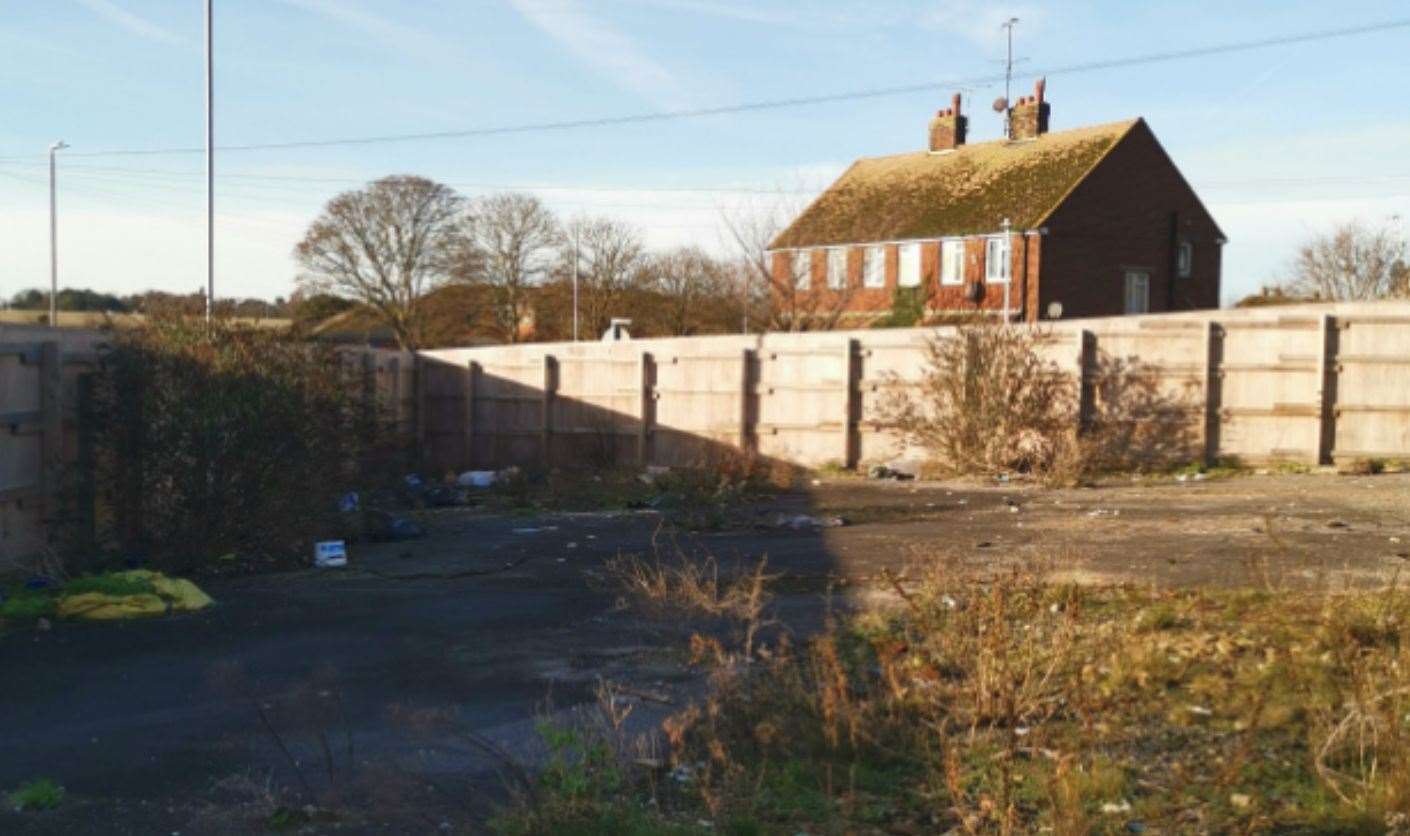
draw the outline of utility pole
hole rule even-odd
[[[213,0],[205,0],[204,12],[205,32],[205,146],[206,176],[206,264],[207,282],[205,304],[205,318],[208,325],[212,319],[214,290],[214,124],[213,109],[214,105],[213,88],[214,73],[213,66]]]
[[[572,274],[573,300],[573,342],[579,341],[579,240],[581,219],[573,224],[573,251]]]
[[[1011,92],[1011,85],[1013,65],[1013,28],[1020,20],[1016,17],[1011,17],[1000,26],[1006,30],[1007,36],[1007,54],[1005,68],[1005,83],[1004,98],[1006,114],[1004,129],[1006,138],[1011,139],[1011,121],[1009,117],[1012,111]]]
[[[61,140],[51,144],[48,149],[49,163],[50,231],[50,246],[51,290],[49,300],[49,327],[58,328],[57,315],[58,311],[57,302],[58,282],[57,275],[57,223],[56,200],[56,152],[70,147]]]

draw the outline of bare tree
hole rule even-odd
[[[447,279],[448,257],[455,243],[462,200],[451,188],[422,177],[401,175],[382,178],[359,190],[346,192],[331,199],[294,251],[303,271],[296,282],[303,291],[328,293],[357,301],[374,310],[391,329],[399,345],[406,350],[418,347],[423,339],[424,319],[421,302],[426,293]]]
[[[562,237],[558,222],[551,210],[538,197],[520,193],[502,193],[480,200],[466,216],[463,239],[457,260],[456,274],[461,280],[482,283],[491,289],[494,321],[506,342],[518,342],[521,338],[521,329],[531,312],[529,289],[540,284],[553,267],[555,251]]]
[[[621,312],[620,308],[628,292],[642,283],[646,252],[639,230],[625,223],[605,218],[577,218],[570,222],[561,242],[559,272],[563,279],[570,281],[575,257],[579,279],[579,308],[583,333],[592,337],[602,333],[608,326],[612,316]]]
[[[738,256],[743,289],[751,314],[763,310],[762,319],[768,329],[785,331],[830,330],[836,327],[852,294],[851,286],[836,290],[830,289],[820,290],[812,287],[810,253],[770,253],[769,245],[797,214],[797,206],[781,201],[772,205],[740,207],[723,213],[723,222]]]
[[[1286,292],[1293,295],[1328,300],[1367,300],[1410,297],[1410,266],[1406,266],[1407,239],[1390,224],[1374,228],[1353,220],[1326,234],[1317,236],[1300,248],[1290,267],[1290,277],[1285,283]]]
[[[735,289],[725,266],[698,247],[680,247],[652,256],[647,269],[653,286],[663,297],[659,319],[668,334],[677,336],[691,334],[698,330],[705,319],[719,319],[720,307],[738,311],[738,301],[732,298]]]

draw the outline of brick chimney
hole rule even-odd
[[[1045,88],[1045,79],[1041,78],[1036,81],[1034,95],[1020,98],[1010,106],[1010,140],[1034,139],[1049,131],[1049,123],[1050,105],[1044,100]]]
[[[961,95],[955,92],[950,108],[939,110],[929,123],[929,152],[937,152],[953,150],[964,144],[966,138],[968,118],[961,113]]]

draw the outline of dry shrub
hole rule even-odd
[[[1057,366],[1039,355],[1042,334],[1032,329],[1000,327],[962,327],[951,336],[938,335],[926,342],[926,371],[917,394],[899,390],[882,404],[883,421],[900,432],[907,443],[924,449],[942,466],[954,474],[1044,471],[1056,457],[1056,440],[1071,430],[1076,412],[1076,392]]]
[[[692,616],[726,620],[742,625],[741,650],[745,658],[751,657],[759,630],[773,623],[766,613],[773,597],[768,587],[777,577],[766,572],[767,560],[760,560],[750,569],[722,578],[718,562],[710,556],[695,560],[678,553],[674,559],[664,560],[659,555],[650,562],[636,555],[622,555],[607,562],[605,569],[610,579],[645,612],[656,617],[674,617]],[[728,657],[717,641],[697,636],[693,642],[692,654],[702,659],[713,657],[722,662]],[[707,652],[712,642],[716,652]]]
[[[990,475],[998,473],[1029,473],[1055,484],[1074,484],[1104,472],[1154,469],[1189,460],[1194,448],[1189,396],[1173,397],[1162,388],[1158,371],[1137,361],[1100,357],[1091,374],[1086,409],[1076,379],[1041,353],[1050,336],[1038,329],[1001,326],[966,326],[951,335],[938,335],[927,342],[925,373],[917,389],[897,388],[880,406],[883,423],[898,432],[906,444],[924,449],[931,457],[933,466],[950,475]]]
[[[331,348],[295,342],[280,333],[217,322],[208,325],[184,319],[156,319],[144,328],[118,333],[95,388],[97,482],[109,537],[128,553],[148,553],[157,564],[178,572],[199,568],[212,558],[233,552],[281,556],[304,553],[308,542],[333,532],[336,499],[356,477],[357,455],[370,434],[367,415],[359,409],[360,382]]]

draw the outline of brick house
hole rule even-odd
[[[960,112],[960,95],[929,122],[929,151],[857,160],[769,245],[776,300],[840,314],[843,321],[876,319],[901,305],[904,295],[929,318],[979,311],[1026,321],[1219,307],[1222,232],[1142,118],[1051,133],[1044,81],[1038,80],[1034,94],[1015,101],[1009,115],[1011,139],[966,145],[967,117]]]

